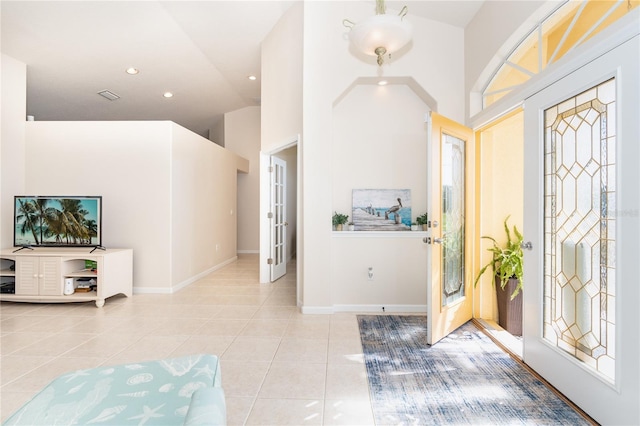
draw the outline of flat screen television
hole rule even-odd
[[[101,217],[102,201],[101,196],[14,196],[14,247],[102,247]]]

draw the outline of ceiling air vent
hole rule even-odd
[[[99,92],[98,93],[98,94],[111,101],[112,101],[116,100],[120,98],[120,96],[108,90],[104,90]]]

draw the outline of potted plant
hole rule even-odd
[[[355,231],[355,224],[352,222],[348,222],[348,231]]]
[[[416,220],[417,225],[424,231],[425,231],[429,230],[427,229],[428,217],[426,212],[420,216],[417,217]]]
[[[411,226],[411,230],[414,231],[419,231],[420,229],[417,223],[416,222],[412,222]]]
[[[343,225],[347,223],[348,221],[348,215],[340,214],[336,212],[334,212],[332,219],[333,227],[334,225],[336,231],[342,231],[343,229]]]
[[[507,223],[509,216],[504,219],[504,227],[507,239],[505,246],[500,246],[494,238],[487,236],[481,237],[493,241],[493,247],[488,249],[492,254],[491,260],[480,269],[474,283],[475,287],[480,278],[490,266],[494,276],[494,284],[497,288],[498,304],[498,322],[500,326],[514,335],[520,336],[522,332],[522,301],[523,279],[523,253],[521,245],[523,241],[523,236],[518,230],[516,226],[512,227],[514,239]]]

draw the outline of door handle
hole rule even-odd
[[[522,249],[531,250],[533,249],[533,246],[531,241],[529,241],[525,243],[520,244]]]
[[[444,240],[443,238],[438,238],[424,237],[423,240],[424,243],[429,244],[442,244]]]

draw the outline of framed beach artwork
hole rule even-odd
[[[411,189],[354,189],[352,192],[353,197],[352,210],[352,218],[356,231],[409,231],[411,226]]]

